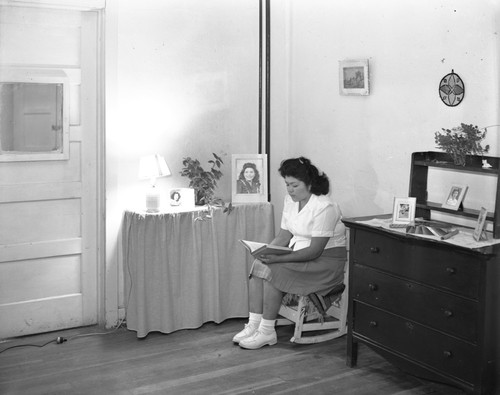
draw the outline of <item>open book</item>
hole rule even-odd
[[[274,245],[259,242],[243,240],[239,240],[245,247],[249,251],[251,255],[258,259],[262,255],[272,254],[277,255],[286,254],[292,251],[292,248]]]
[[[413,225],[409,225],[406,229],[406,234],[413,234],[422,235],[435,236],[440,237],[441,240],[445,240],[450,238],[459,233],[458,229],[447,226],[437,226],[430,224],[417,224]]]

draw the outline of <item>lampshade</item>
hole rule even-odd
[[[145,156],[140,159],[139,172],[139,179],[150,179],[153,187],[155,182],[156,178],[171,175],[171,173],[165,160],[163,156],[157,154]]]
[[[165,160],[161,155],[156,154],[143,157],[140,159],[139,170],[139,179],[151,179],[151,186],[146,193],[146,210],[149,212],[158,212],[160,207],[160,194],[155,187],[156,178],[172,175]]]

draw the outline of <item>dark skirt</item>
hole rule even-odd
[[[325,295],[337,285],[344,281],[344,274],[347,257],[347,252],[345,247],[334,247],[336,248],[326,249],[320,257],[312,261],[300,262],[273,263],[267,265],[256,259],[253,263],[250,273],[253,276],[267,280],[276,288],[283,292],[304,295],[312,293],[317,293],[321,295]]]

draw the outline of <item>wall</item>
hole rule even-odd
[[[334,198],[341,204],[345,216],[356,216],[391,212],[393,196],[407,196],[411,152],[435,150],[434,133],[444,127],[450,128],[463,122],[476,124],[481,127],[499,124],[498,3],[490,0],[471,1],[461,0],[380,0],[376,2],[357,0],[295,0],[291,2],[279,0],[272,3],[277,15],[273,15],[273,88],[288,84],[289,96],[288,108],[281,108],[273,93],[273,142],[290,143],[289,156],[305,155],[309,157],[327,173],[332,181]],[[343,59],[370,59],[370,96],[343,96],[339,94],[338,62]],[[457,107],[445,107],[438,95],[438,83],[452,69],[464,79],[466,90],[464,101]],[[491,155],[499,155],[500,127],[489,128],[486,142],[492,146]],[[469,190],[469,197],[475,205],[484,199],[482,185]],[[289,41],[288,66],[277,59],[285,43]],[[285,192],[284,187],[274,187],[273,202],[278,207]],[[283,154],[279,145],[272,148],[275,165]],[[436,182],[446,189],[451,179]],[[282,32],[289,30],[289,38],[281,38]],[[285,111],[288,118],[283,120],[283,114],[275,111]],[[280,185],[275,169],[276,185]]]
[[[164,156],[172,173],[171,177],[159,179],[157,185],[165,195],[169,188],[188,187],[189,180],[180,176],[183,157],[192,156],[207,165],[213,151],[222,157],[225,163],[217,195],[229,201],[231,195],[231,154],[258,153],[258,66],[258,0],[211,0],[156,0],[138,1],[108,0],[106,11],[106,139],[107,171],[106,180],[107,196],[106,219],[107,290],[106,301],[108,326],[114,324],[117,318],[116,305],[124,306],[121,258],[120,228],[123,212],[127,208],[140,209],[144,207],[144,191],[148,183],[137,178],[140,156],[156,153]]]

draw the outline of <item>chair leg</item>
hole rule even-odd
[[[293,342],[296,342],[296,339],[300,339],[302,336],[302,332],[304,324],[304,320],[306,315],[306,311],[307,305],[305,296],[301,296],[298,303],[297,310],[298,315],[297,320],[295,323],[295,328],[293,337],[289,340],[293,343]]]

